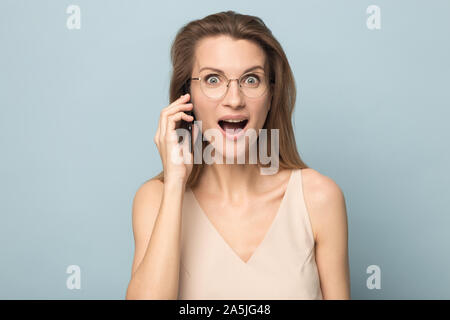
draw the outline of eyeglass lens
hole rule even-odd
[[[201,88],[205,95],[212,98],[219,98],[223,96],[226,92],[228,88],[227,84],[230,82],[227,77],[221,74],[213,73],[204,73],[200,75],[201,81]],[[267,88],[267,84],[265,74],[260,72],[253,72],[242,75],[239,79],[240,88],[243,93],[248,97],[259,97],[264,94]]]

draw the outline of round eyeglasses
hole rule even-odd
[[[241,90],[244,95],[250,98],[258,98],[265,94],[269,85],[265,74],[261,72],[253,72],[242,75],[239,79],[228,79],[225,75],[221,74],[213,73],[202,75],[199,77],[193,78],[189,78],[189,80],[196,80],[200,81],[200,86],[203,93],[208,97],[212,99],[220,99],[225,95],[228,89],[230,82],[234,80],[238,80],[240,90]]]

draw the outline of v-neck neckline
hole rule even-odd
[[[187,189],[189,190],[196,207],[197,207],[200,214],[204,219],[209,227],[212,231],[218,237],[220,241],[231,253],[239,262],[245,266],[248,266],[254,260],[256,255],[261,251],[264,245],[269,237],[274,231],[275,226],[283,213],[285,204],[287,200],[292,182],[296,169],[291,169],[291,173],[283,196],[278,209],[272,221],[261,242],[257,246],[247,261],[242,260],[241,258],[228,243],[213,224],[204,211],[197,200],[194,193],[190,187]]]

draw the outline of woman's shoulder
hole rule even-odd
[[[314,234],[316,241],[320,231],[327,228],[331,221],[341,220],[346,217],[345,201],[343,192],[338,184],[334,180],[312,168],[301,169],[303,197],[304,197],[306,207],[308,212],[313,226]]]
[[[150,179],[141,184],[138,188],[135,194],[133,202],[133,207],[155,207],[155,205],[160,203],[163,194],[164,188],[164,183],[158,179]]]
[[[160,179],[153,178],[146,181],[140,185],[136,193],[144,194],[148,195],[149,194],[162,194],[164,187],[164,181],[163,183]]]
[[[338,194],[342,192],[338,184],[334,180],[312,168],[305,168],[301,170],[303,188],[313,193],[318,197],[331,196]]]

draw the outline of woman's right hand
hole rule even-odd
[[[157,146],[163,166],[164,174],[164,181],[172,181],[176,183],[181,183],[185,184],[192,170],[193,156],[189,150],[188,139],[184,139],[184,144],[179,144],[176,129],[180,127],[182,119],[189,122],[193,121],[193,117],[184,113],[193,109],[193,103],[187,103],[190,98],[190,94],[183,95],[161,111],[158,128],[153,140]],[[197,135],[197,127],[192,124],[192,129],[194,140]],[[174,161],[174,154],[179,156],[184,161]],[[187,155],[183,153],[183,149],[187,151]]]

